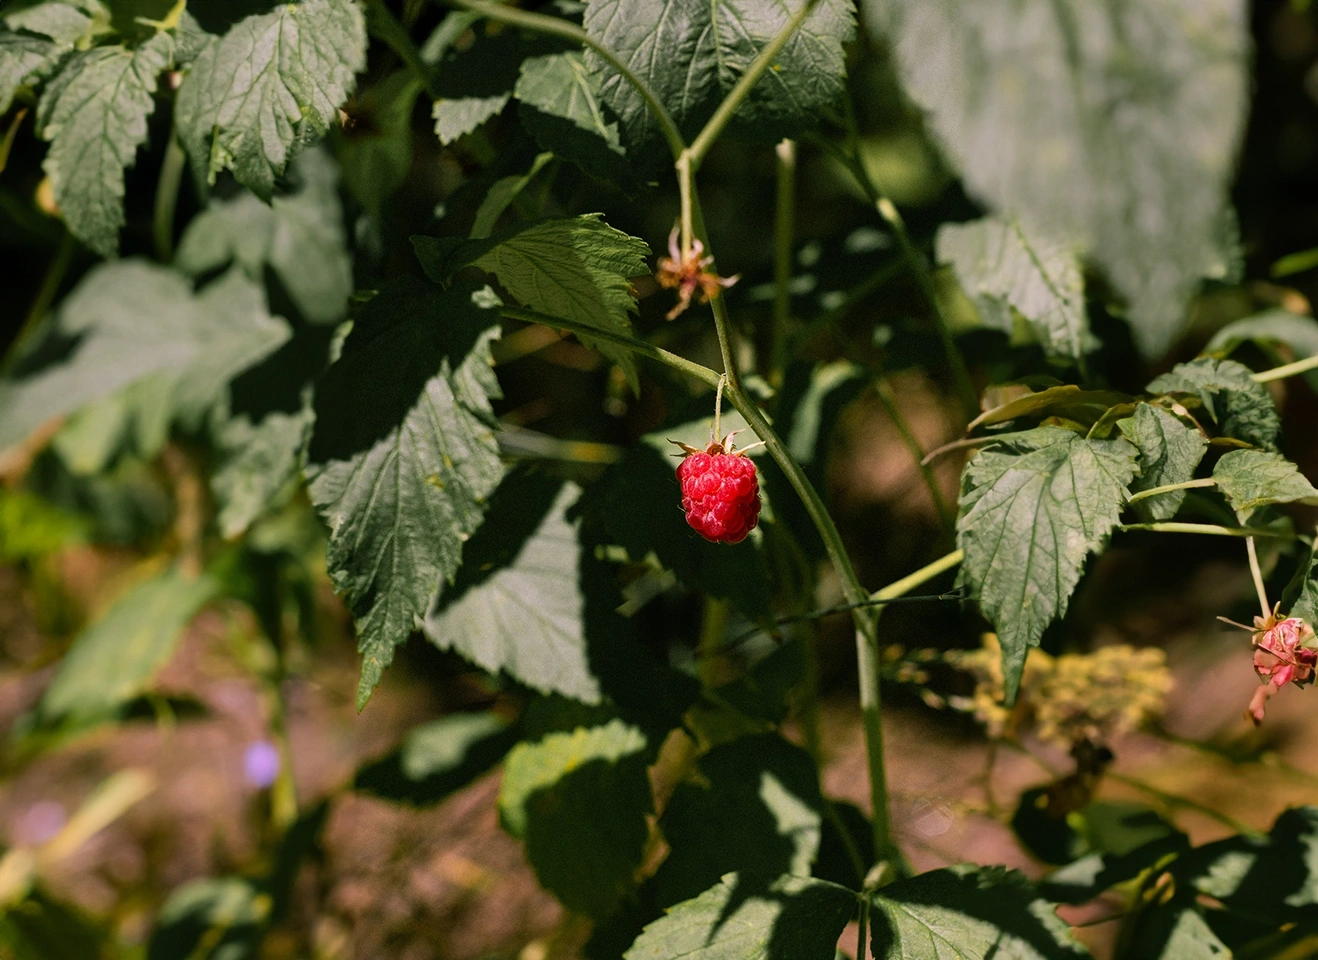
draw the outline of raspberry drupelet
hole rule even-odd
[[[737,543],[744,539],[757,524],[761,507],[756,470],[753,460],[741,453],[725,452],[723,443],[714,440],[704,452],[688,449],[688,454],[677,468],[677,475],[682,489],[682,505],[688,524],[705,538],[714,542]]]

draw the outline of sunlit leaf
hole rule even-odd
[[[665,916],[649,925],[624,955],[627,960],[835,960],[837,941],[857,910],[857,895],[847,888],[822,880],[787,876],[771,882],[731,873],[705,892],[672,908]]]
[[[957,541],[965,553],[963,575],[983,613],[995,625],[1001,645],[1007,703],[1013,702],[1029,646],[1037,646],[1046,626],[1065,612],[1089,554],[1102,549],[1118,520],[1127,487],[1135,476],[1137,450],[1124,439],[1089,440],[1059,427],[1043,427],[1005,438],[978,453],[966,467],[962,481]]]
[[[1161,354],[1181,330],[1187,301],[1204,277],[1227,279],[1235,256],[1227,196],[1248,101],[1249,32],[1246,5],[1238,0],[1152,0],[1136,4],[1060,0],[1020,0],[1014,3],[967,4],[958,0],[865,0],[866,21],[878,39],[890,44],[904,89],[924,111],[940,144],[957,167],[969,192],[1001,215],[1018,218],[1028,233],[1069,240],[1099,264],[1127,304],[1136,341],[1147,355]]]
[[[124,171],[133,165],[137,150],[147,139],[147,118],[153,110],[157,78],[170,62],[173,51],[173,37],[163,32],[132,51],[122,46],[99,47],[75,54],[47,86],[39,105],[37,125],[42,137],[52,143],[42,167],[50,177],[55,199],[71,232],[98,253],[110,257],[118,252],[118,233],[123,225]]]
[[[312,500],[329,527],[328,567],[336,589],[346,594],[357,625],[363,664],[357,699],[363,706],[397,648],[416,629],[441,581],[454,575],[460,563],[462,543],[482,521],[485,502],[503,474],[491,422],[490,398],[499,394],[490,364],[489,343],[498,333],[497,298],[461,283],[441,295],[422,281],[402,277],[360,310],[341,356],[318,383],[315,401],[316,421],[306,469]]]
[[[60,62],[68,48],[53,41],[41,38],[0,31],[0,116],[8,111],[18,90],[23,87],[33,86],[48,76]]]
[[[1222,434],[1274,451],[1281,427],[1279,415],[1268,391],[1262,384],[1255,383],[1248,368],[1234,361],[1201,358],[1190,362],[1179,364],[1150,383],[1146,389],[1153,394],[1186,394],[1198,398]]]
[[[241,20],[200,54],[179,89],[175,113],[180,136],[187,148],[200,181],[213,183],[220,170],[231,169],[236,178],[264,200],[272,198],[276,182],[299,149],[325,135],[354,88],[356,74],[365,68],[367,39],[362,7],[351,0],[302,0],[298,3],[282,3],[269,13]]]
[[[493,713],[458,713],[412,728],[397,751],[359,770],[354,780],[354,788],[385,799],[421,806],[435,804],[488,770],[503,757],[515,741],[517,733],[506,720]]]
[[[1187,425],[1162,407],[1140,402],[1131,417],[1116,422],[1122,434],[1139,449],[1139,475],[1131,485],[1132,493],[1190,480],[1207,447],[1207,441],[1199,431]],[[1151,521],[1167,520],[1174,516],[1187,496],[1188,490],[1176,490],[1140,500],[1133,504],[1133,508],[1144,518]]]
[[[646,772],[646,738],[639,729],[616,719],[602,726],[578,728],[570,733],[552,733],[535,743],[524,742],[515,747],[506,760],[499,800],[499,816],[505,828],[526,843],[527,856],[542,884],[570,909],[598,917],[609,914],[630,886],[632,876],[641,863],[648,835],[646,817],[653,809],[650,784]]]
[[[1258,507],[1271,504],[1300,502],[1313,505],[1318,503],[1318,491],[1299,471],[1295,464],[1276,453],[1258,450],[1232,450],[1223,455],[1214,467],[1212,476],[1217,483],[1217,487],[1227,498],[1239,515],[1246,516]]]
[[[1085,310],[1083,276],[1080,262],[1075,249],[1044,234],[1027,234],[1019,222],[991,217],[965,224],[946,224],[940,228],[936,242],[938,261],[952,264],[962,286],[974,300],[986,325],[1011,334],[1014,327],[1013,310],[1022,315],[1049,356],[1077,360],[1092,346]]]
[[[177,569],[172,569],[135,587],[116,602],[108,612],[78,636],[40,702],[41,717],[49,722],[68,717],[78,720],[99,717],[143,692],[174,652],[182,632],[199,609],[218,594],[219,582],[208,576],[191,577]]]
[[[950,960],[1046,960],[1089,957],[1088,952],[1071,938],[1067,924],[1055,915],[1055,906],[1040,897],[1033,885],[1023,875],[1003,868],[964,865],[934,870],[885,887],[873,896],[872,945],[874,960],[924,960],[931,957]]]
[[[1284,310],[1270,310],[1229,323],[1218,331],[1204,348],[1203,353],[1218,356],[1227,356],[1243,344],[1251,342],[1259,345],[1276,358],[1279,364],[1286,361],[1306,359],[1318,353],[1318,321],[1309,316],[1303,316]],[[1302,374],[1311,388],[1318,390],[1318,372],[1311,370]],[[1289,349],[1290,356],[1282,358],[1275,349],[1281,344]]]
[[[803,0],[767,4],[751,0],[718,0],[707,4],[685,5],[652,0],[595,0],[586,6],[584,25],[588,33],[606,46],[647,83],[671,114],[684,136],[693,138],[761,51],[799,10]],[[734,115],[734,127],[759,139],[775,140],[814,128],[822,115],[836,108],[843,91],[845,67],[842,45],[854,36],[854,7],[848,0],[822,0],[790,39]],[[586,64],[598,79],[601,99],[619,118],[626,145],[631,153],[666,158],[667,151],[651,111],[635,88],[593,51],[586,53]]]
[[[235,262],[255,281],[263,281],[266,268],[271,269],[308,322],[330,324],[342,321],[353,286],[352,267],[338,192],[339,171],[325,150],[307,150],[292,163],[293,191],[275,195],[267,205],[248,193],[212,203],[192,220],[180,241],[176,259],[177,267],[198,277]]]

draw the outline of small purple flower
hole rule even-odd
[[[279,773],[281,761],[277,748],[271,742],[262,740],[251,744],[246,750],[244,756],[244,771],[247,782],[256,789],[265,789],[273,784]]]

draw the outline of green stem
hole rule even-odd
[[[1165,791],[1137,778],[1109,770],[1104,774],[1107,778],[1134,788],[1156,798],[1167,805],[1196,811],[1224,825],[1240,834],[1255,837],[1263,835],[1260,831],[1222,812],[1187,797]]]
[[[1241,527],[1229,527],[1217,525],[1180,522],[1154,522],[1148,523],[1120,524],[1119,529],[1125,531],[1147,531],[1169,533],[1186,533],[1250,538],[1260,536],[1288,539],[1295,539],[1293,534],[1261,528]]]
[[[1285,378],[1310,371],[1318,368],[1318,355],[1316,355],[1264,371],[1252,374],[1253,381],[1257,383],[1265,383]]]
[[[655,118],[675,160],[686,150],[686,145],[670,113],[646,82],[626,65],[613,51],[593,38],[582,28],[568,21],[555,17],[504,6],[485,0],[444,0],[449,4],[477,13],[487,18],[522,28],[578,42],[595,52],[625,79],[640,95]]]
[[[71,233],[65,228],[55,255],[46,271],[39,289],[30,307],[27,315],[10,348],[10,355],[16,354],[26,339],[30,336],[52,305],[70,265],[78,243]]]
[[[796,196],[796,146],[792,139],[784,139],[775,148],[777,173],[776,186],[774,281],[773,323],[769,329],[766,348],[760,350],[761,374],[772,381],[783,369],[783,356],[791,320],[791,294],[790,283],[792,274]]]
[[[856,960],[866,960],[868,953],[868,919],[870,907],[870,898],[867,892],[859,897],[859,912],[857,941]]]
[[[1131,495],[1128,499],[1128,503],[1132,503],[1166,493],[1184,489],[1205,488],[1216,486],[1216,481],[1211,478],[1202,478],[1182,482],[1169,484],[1148,489]]]
[[[1246,537],[1247,551],[1252,578],[1256,589],[1263,617],[1265,620],[1270,617],[1273,611],[1269,603],[1256,549],[1254,536]]]
[[[925,452],[918,441],[901,411],[891,387],[886,379],[880,378],[876,384],[876,393],[906,446],[915,460],[920,473],[927,488],[944,529],[951,535],[955,533],[955,518],[944,497],[940,486],[930,464],[925,462]]]
[[[607,342],[628,348],[637,354],[657,361],[691,376],[712,388],[716,388],[721,375],[714,370],[641,340],[563,318],[551,316],[520,308],[505,306],[501,311],[504,316],[514,319],[541,324],[554,328],[565,329],[597,341]]]
[[[964,551],[957,549],[904,577],[885,586],[871,595],[870,600],[879,604],[891,601],[904,596],[917,587],[960,564],[964,559]]]
[[[731,120],[736,111],[749,95],[752,89],[770,67],[792,35],[812,12],[819,0],[807,0],[770,42],[764,47],[720,104],[688,149],[694,168],[698,168],[709,150]]]
[[[432,72],[412,40],[408,31],[395,17],[382,0],[366,0],[369,27],[371,32],[393,50],[400,57],[417,79],[421,82],[430,98],[435,101],[442,97]]]
[[[934,288],[929,266],[923,254],[916,248],[909,235],[903,218],[897,208],[873,181],[860,158],[856,145],[857,137],[854,118],[848,100],[845,105],[850,151],[845,151],[825,138],[813,138],[815,142],[836,158],[851,174],[883,220],[889,225],[896,237],[904,258],[912,272],[933,315],[952,375],[968,421],[976,416],[979,408],[978,399],[969,371],[957,345]]]
[[[175,131],[171,131],[162,164],[157,187],[153,216],[153,239],[156,258],[163,263],[171,263],[174,255],[174,242],[173,237],[176,211],[182,179],[186,165],[186,154]]]

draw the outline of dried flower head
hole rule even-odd
[[[1318,651],[1310,645],[1314,638],[1314,630],[1300,617],[1280,617],[1278,604],[1268,617],[1255,616],[1252,630],[1253,666],[1262,683],[1253,696],[1245,716],[1257,726],[1264,719],[1267,701],[1288,683],[1303,686],[1313,682],[1318,664]],[[1218,618],[1248,630],[1252,628],[1222,618]]]
[[[669,238],[669,256],[659,261],[656,277],[662,287],[679,290],[678,304],[665,316],[672,321],[689,307],[693,296],[699,291],[701,303],[707,303],[723,288],[729,287],[738,281],[739,276],[723,278],[708,269],[713,263],[713,256],[703,256],[704,248],[700,240],[693,238],[691,250],[683,257],[678,244],[679,230],[675,226]]]
[[[1068,747],[1083,742],[1102,744],[1143,725],[1161,712],[1172,682],[1163,651],[1156,648],[1137,649],[1126,645],[1107,646],[1086,654],[1066,654],[1055,658],[1037,650],[1031,651],[1025,665],[1016,706],[1010,709],[1001,704],[1004,692],[998,639],[995,634],[985,634],[982,649],[958,655],[953,662],[976,675],[978,683],[968,705],[992,739],[1014,733],[1032,721],[1038,737]]]

